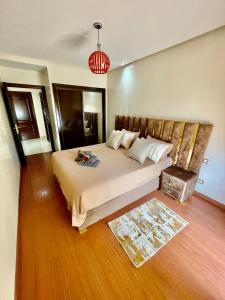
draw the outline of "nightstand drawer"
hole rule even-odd
[[[180,192],[182,192],[184,185],[184,183],[183,183],[178,180],[177,180],[174,178],[163,173],[162,180],[162,182],[169,186],[170,187]]]
[[[194,191],[197,179],[197,174],[194,173],[190,171],[184,170],[176,166],[172,166],[162,171],[161,182],[161,190],[165,193],[173,198],[177,199],[181,202],[185,201],[193,192]]]
[[[163,182],[161,188],[162,192],[163,192],[176,199],[179,199],[180,201],[181,194],[182,193],[174,189],[170,186]]]

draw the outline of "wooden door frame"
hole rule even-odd
[[[14,115],[15,115],[17,121],[18,121],[17,118],[15,109],[12,96],[12,92],[14,94],[19,94],[21,95],[23,93],[29,95],[30,100],[31,108],[32,111],[30,112],[32,116],[35,123],[35,129],[37,138],[41,137],[40,136],[37,122],[35,110],[33,100],[32,94],[31,92],[23,91],[8,91],[9,95],[10,95],[9,100],[12,112],[13,111],[14,111]]]
[[[57,124],[60,140],[61,143],[62,137],[62,125],[60,111],[58,95],[57,91],[59,90],[63,90],[67,89],[82,91],[80,92],[86,91],[93,92],[97,92],[102,94],[102,126],[103,142],[107,141],[106,140],[106,92],[105,88],[90,87],[84,86],[70,85],[66,84],[52,83],[54,97],[55,105],[56,110]],[[82,96],[83,98],[83,93]],[[82,105],[83,107],[83,102]]]
[[[10,105],[9,101],[10,95],[8,94],[8,90],[6,85],[4,82],[2,85],[2,91],[3,99],[8,117],[9,122],[16,148],[20,162],[21,165],[27,165],[27,162],[22,145],[20,137],[17,133],[15,126],[15,118],[14,111],[12,111]]]
[[[45,127],[47,136],[47,140],[51,143],[51,137],[49,129],[49,124],[47,122],[47,118],[49,117],[48,113],[48,109],[46,108],[46,104],[44,99],[43,96],[43,92],[40,92],[40,96],[42,111],[43,111],[44,119]],[[52,135],[52,140],[54,141],[53,137]],[[45,114],[46,112],[46,116],[45,118]],[[50,123],[50,118],[49,121]],[[55,152],[55,149],[54,150]]]
[[[46,111],[46,117],[43,113],[43,116],[45,119],[48,126],[51,143],[52,150],[54,153],[55,149],[55,146],[53,136],[52,128],[50,120],[48,105],[45,86],[39,85],[24,84],[12,83],[3,82],[1,86],[3,96],[3,100],[5,105],[9,121],[15,144],[18,154],[21,165],[26,165],[27,163],[26,159],[21,142],[21,140],[18,135],[15,128],[15,122],[14,124],[15,117],[14,113],[11,109],[9,100],[10,96],[8,92],[8,88],[11,87],[25,88],[32,89],[40,89],[42,93],[43,97],[43,103],[45,107]]]

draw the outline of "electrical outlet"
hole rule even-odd
[[[203,185],[204,184],[204,180],[200,178],[199,177],[197,181],[198,183]]]
[[[209,161],[208,158],[204,158],[203,161],[203,163],[208,164]]]

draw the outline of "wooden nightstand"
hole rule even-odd
[[[194,191],[197,180],[197,174],[194,173],[190,171],[187,171],[175,166],[172,166],[162,171],[161,182],[161,191],[162,191],[170,196],[175,199],[178,199],[181,203],[185,201],[193,192]]]

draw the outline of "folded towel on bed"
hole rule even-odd
[[[78,164],[82,166],[95,167],[100,163],[100,160],[96,157],[98,156],[93,155],[91,151],[83,151],[79,150],[78,152],[78,156],[75,159],[75,160]]]

